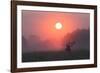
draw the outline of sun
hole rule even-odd
[[[55,28],[59,30],[62,29],[63,26],[62,25],[60,22],[58,22],[55,24]]]

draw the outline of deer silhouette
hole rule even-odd
[[[71,52],[71,48],[75,43],[75,41],[71,42],[66,43],[65,47],[66,46],[65,50],[69,52]]]

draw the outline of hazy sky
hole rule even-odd
[[[23,10],[22,13],[22,33],[24,37],[25,38],[27,39],[31,37],[29,36],[35,36],[33,35],[40,37],[40,39],[44,40],[48,40],[54,42],[56,42],[54,43],[58,45],[61,43],[59,43],[61,40],[66,34],[71,32],[77,29],[89,29],[90,21],[90,14],[88,13],[78,13],[72,12],[74,13],[68,12],[55,12],[51,11],[53,12],[43,11],[37,11],[27,10]],[[58,22],[62,24],[62,29],[58,30],[55,28],[55,24],[58,23]]]
[[[63,25],[63,29],[62,29],[58,32],[61,32],[63,34],[67,33],[79,28],[82,29],[87,29],[89,28],[90,20],[89,22],[90,18],[90,15],[87,13],[70,13],[64,12],[66,13],[62,12],[53,12],[41,11],[23,10],[22,13],[22,27],[23,35],[27,36],[25,37],[32,35],[32,34],[35,35],[33,34],[38,35],[43,35],[43,36],[48,34],[49,36],[49,34],[52,35],[56,33],[57,35],[58,31],[54,28],[56,27],[54,27],[57,22],[59,22]]]

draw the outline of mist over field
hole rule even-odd
[[[34,36],[30,36],[32,37],[28,40],[23,37],[22,37],[23,39],[22,44],[23,42],[22,46],[23,48],[22,52],[23,50],[23,62],[39,61],[47,61],[62,60],[74,60],[85,59],[89,59],[90,49],[89,50],[90,46],[89,48],[90,41],[89,34],[89,30],[81,30],[79,29],[75,31],[66,35],[66,37],[65,35],[63,40],[62,38],[62,45],[61,43],[62,48],[54,50],[55,48],[55,47],[51,45],[53,45],[52,42],[48,41],[43,41],[38,37]],[[64,48],[66,48],[64,44],[65,44],[65,40],[66,42],[69,41],[67,42],[71,41],[75,41],[75,43],[71,48],[71,52],[68,51]]]
[[[90,14],[88,13],[69,12],[62,12],[48,11],[44,11],[26,10],[22,10],[22,62],[26,62],[43,61],[47,61],[64,60],[76,60],[85,59],[89,59],[90,55]]]

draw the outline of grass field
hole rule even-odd
[[[90,58],[90,55],[89,50],[81,50],[76,52],[74,51],[75,52],[70,52],[70,53],[65,51],[55,52],[36,52],[26,53],[22,53],[22,62],[34,62],[47,61],[53,61],[66,60],[75,60],[88,59]]]

